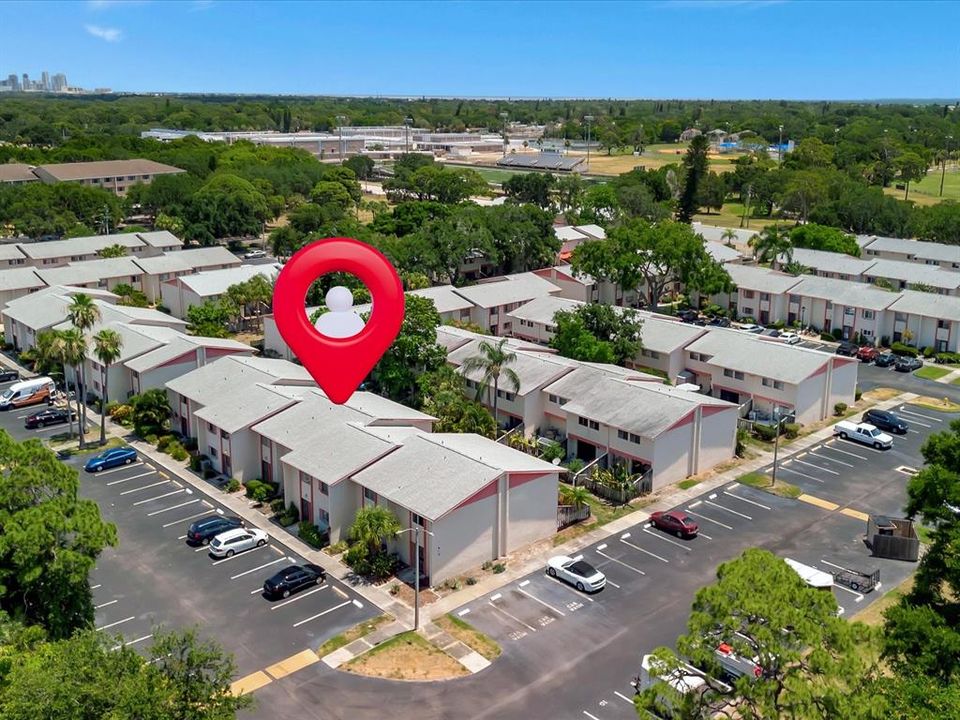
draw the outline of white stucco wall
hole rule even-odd
[[[558,486],[558,473],[549,473],[533,479],[510,476],[512,486],[509,491],[508,510],[508,551],[512,552],[532,543],[556,534]]]
[[[484,562],[497,557],[495,530],[497,518],[497,495],[492,495],[455,511],[433,523],[431,529],[434,534],[432,541],[434,553],[431,557],[430,582],[435,585],[452,576],[480,566]],[[400,556],[406,556],[406,542]]]

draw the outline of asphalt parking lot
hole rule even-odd
[[[119,547],[105,549],[91,576],[97,630],[119,636],[117,643],[147,649],[156,627],[198,626],[205,636],[215,639],[234,654],[239,676],[261,669],[309,648],[314,650],[331,636],[379,612],[348,587],[335,579],[304,589],[286,599],[270,600],[262,595],[262,581],[286,565],[306,563],[302,557],[272,540],[266,545],[223,559],[214,559],[205,547],[194,548],[185,543],[187,528],[196,518],[225,510],[222,506],[142,459],[134,463],[95,474],[86,473],[81,467],[89,455],[67,461],[79,470],[82,496],[98,501],[103,518],[118,525]],[[27,409],[0,414],[0,425],[20,440],[37,434],[22,428]],[[65,431],[64,426],[46,429],[46,435]]]

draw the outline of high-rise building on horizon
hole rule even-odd
[[[51,90],[50,77],[48,71],[44,70],[41,76],[41,88],[43,91],[47,91]]]
[[[21,90],[26,91],[31,90],[30,85],[29,77],[27,73],[22,73]]]
[[[93,92],[100,94],[109,93],[109,89],[99,88],[95,91],[87,90],[70,86],[64,73],[51,74],[48,70],[42,70],[39,80],[31,80],[28,73],[19,74],[15,73],[8,74],[5,79],[0,80],[0,92],[7,93],[30,92],[43,92],[81,94]]]

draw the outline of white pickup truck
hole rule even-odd
[[[872,425],[867,423],[855,423],[848,421],[840,421],[834,427],[834,434],[844,439],[850,439],[867,445],[871,445],[875,448],[880,449],[888,449],[892,447],[893,443],[893,438]]]

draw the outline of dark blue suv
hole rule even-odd
[[[122,447],[108,450],[92,457],[85,463],[84,468],[86,471],[95,473],[106,469],[120,466],[137,461],[137,453],[132,447]]]

